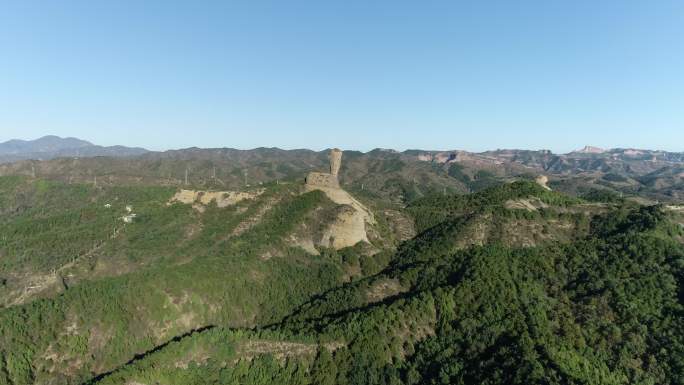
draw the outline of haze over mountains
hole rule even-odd
[[[532,179],[539,175],[546,175],[554,189],[577,195],[593,189],[600,189],[628,195],[635,194],[657,200],[679,200],[684,190],[684,152],[630,149],[604,149],[589,146],[567,154],[555,154],[548,150],[495,150],[478,153],[459,150],[445,151],[413,150],[401,151],[378,149],[367,152],[345,151],[345,162],[340,174],[341,183],[352,187],[407,201],[434,191],[470,192],[520,177]],[[103,184],[116,184],[195,185],[207,188],[234,188],[273,181],[302,179],[313,167],[325,167],[328,151],[284,150],[276,148],[260,148],[249,150],[222,148],[205,149],[191,148],[158,152],[120,146],[103,147],[78,139],[49,136],[33,141],[14,140],[0,144],[0,171],[0,175],[28,175],[77,182],[90,182],[96,179]]]
[[[154,152],[141,147],[111,146],[101,146],[82,139],[71,137],[61,137],[53,135],[48,135],[34,140],[13,139],[0,143],[0,162],[9,162],[23,159],[46,160],[61,157],[93,157],[97,156],[128,157]],[[419,150],[407,150],[401,153],[424,153],[433,155],[439,162],[452,161],[457,154],[481,154],[493,157],[499,156],[509,159],[515,158],[510,154],[535,153],[558,156],[566,158],[582,158],[591,157],[630,160],[641,160],[664,161],[679,163],[684,162],[684,152],[672,152],[644,149],[623,148],[605,149],[589,145],[566,154],[554,154],[549,150],[498,149],[477,153],[456,149],[452,150],[436,151],[427,149]],[[378,148],[372,151],[396,152],[395,150]],[[185,150],[193,150],[198,148],[194,147]],[[183,151],[181,149],[168,151]],[[240,151],[251,151],[249,150],[236,150]]]
[[[108,147],[96,145],[87,141],[75,138],[63,138],[56,136],[50,135],[34,140],[25,140],[15,139],[0,143],[0,163],[9,162],[26,159],[45,160],[61,157],[87,157],[102,156],[121,157],[139,155],[148,152],[146,149],[121,146],[108,146]]]

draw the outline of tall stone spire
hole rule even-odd
[[[305,180],[307,186],[312,187],[312,186],[319,187],[335,188],[340,189],[338,178],[338,174],[341,166],[342,156],[342,151],[336,148],[331,150],[329,155],[330,165],[330,173],[313,172],[309,173]]]
[[[338,175],[339,170],[341,166],[342,152],[340,149],[336,148],[332,149],[329,156],[330,158],[330,173],[335,177],[339,176]]]

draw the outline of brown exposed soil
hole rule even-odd
[[[401,285],[398,279],[383,279],[373,283],[366,292],[366,297],[369,303],[373,303],[381,301],[386,298],[393,296],[406,291]]]
[[[169,205],[177,202],[185,204],[192,204],[194,209],[200,211],[204,211],[203,206],[209,205],[211,202],[215,202],[218,207],[222,208],[237,204],[239,202],[249,199],[254,199],[263,194],[265,190],[263,189],[259,189],[245,192],[235,191],[208,191],[186,190],[182,189],[172,197],[168,203]]]

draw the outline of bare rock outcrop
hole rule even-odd
[[[330,173],[312,172],[306,177],[305,192],[317,190],[324,192],[328,198],[337,204],[343,206],[339,211],[335,220],[324,230],[322,238],[317,243],[321,246],[338,249],[353,246],[360,242],[369,243],[365,225],[375,223],[374,217],[370,210],[340,187],[338,179],[339,170],[341,166],[342,152],[338,149],[332,149],[330,155]]]
[[[338,180],[336,176],[329,173],[312,172],[307,175],[305,182],[307,186],[312,186],[334,188],[340,188]]]
[[[336,148],[331,150],[330,157],[330,174],[331,174],[336,178],[337,178],[341,165],[342,155],[342,151]]]
[[[206,191],[186,190],[182,189],[172,197],[168,204],[172,204],[178,202],[188,204],[194,204],[209,205],[212,201],[216,202],[217,206],[221,208],[230,206],[247,199],[253,199],[263,194],[264,189],[246,192],[230,191]]]
[[[539,175],[535,180],[536,183],[547,190],[551,190],[551,188],[547,186],[548,181],[548,177],[544,175]]]
[[[602,148],[601,148],[593,146],[586,146],[580,150],[574,151],[578,153],[591,154],[600,154],[605,152],[607,151]]]
[[[330,173],[314,172],[309,173],[305,181],[307,186],[314,186],[334,188],[340,188],[338,177],[339,170],[341,166],[342,155],[342,151],[338,149],[332,149],[329,156],[330,162]]]

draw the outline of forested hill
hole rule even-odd
[[[590,200],[563,195],[524,181],[490,187],[474,194],[427,194],[405,207],[369,194],[357,196],[375,215],[375,223],[367,227],[369,243],[336,250],[314,244],[318,232],[347,212],[319,191],[304,192],[298,183],[274,183],[243,192],[251,198],[221,208],[217,202],[185,204],[172,201],[176,188],[141,186],[116,187],[72,184],[18,177],[0,177],[0,248],[3,294],[15,299],[0,310],[0,384],[553,384],[684,384],[684,232],[680,206],[642,205],[611,195],[593,195]],[[19,278],[60,277],[39,292],[27,291]],[[139,216],[124,226],[119,216],[127,214],[127,205]],[[39,270],[39,277],[26,275]]]
[[[668,220],[668,215],[659,207],[619,207],[607,214],[593,218],[588,234],[573,242],[520,249],[494,243],[458,251],[446,246],[436,250],[423,242],[407,242],[384,271],[332,290],[295,311],[280,323],[249,331],[221,328],[192,334],[99,379],[102,384],[135,383],[193,384],[220,383],[266,384],[271,383],[300,384],[678,384],[684,382],[684,327],[682,301],[684,253],[681,243],[682,229]],[[434,242],[449,245],[437,237]]]

